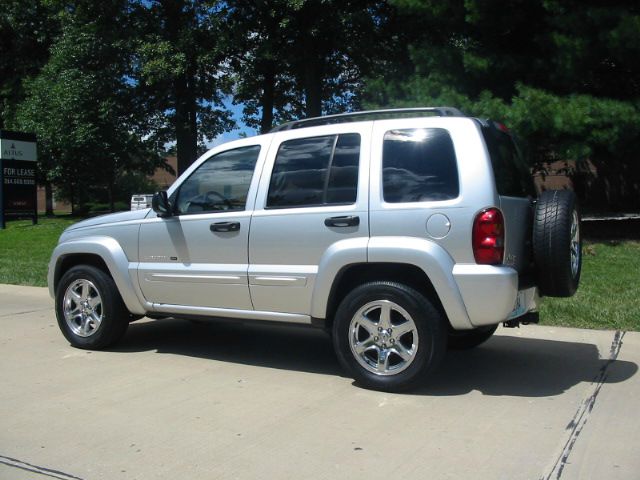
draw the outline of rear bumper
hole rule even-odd
[[[477,265],[470,264],[466,265],[454,265],[453,275],[463,299],[470,321],[474,327],[497,324],[508,319],[516,307],[519,289],[519,280],[517,271],[512,268],[503,266]],[[519,313],[521,315],[537,308],[538,295],[536,287],[531,287],[521,292],[520,299],[524,304]]]

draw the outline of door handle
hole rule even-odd
[[[326,218],[324,222],[325,226],[332,227],[343,227],[358,226],[360,222],[359,216],[338,216]]]
[[[210,225],[210,230],[213,232],[235,232],[240,230],[240,222],[218,222]]]

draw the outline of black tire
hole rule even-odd
[[[413,289],[402,284],[387,282],[372,282],[357,287],[346,296],[340,304],[336,313],[333,325],[333,339],[335,351],[342,366],[356,381],[360,386],[383,391],[396,392],[412,388],[424,381],[435,371],[445,354],[447,341],[445,320],[440,312],[425,296]],[[389,345],[378,343],[364,354],[358,356],[351,346],[352,338],[358,343],[358,336],[364,329],[358,330],[361,325],[352,329],[351,321],[366,317],[366,313],[356,316],[358,312],[376,303],[392,306],[388,326],[379,337],[369,336],[367,329],[365,341],[390,342]],[[388,372],[383,374],[372,371],[373,366],[365,367],[363,363],[380,361],[382,351],[386,352],[383,357],[388,359]],[[382,314],[381,307],[377,322],[367,322],[374,332],[379,332]],[[411,360],[406,362],[397,352],[399,347]],[[371,307],[372,320],[375,320],[376,307]],[[413,329],[404,333],[399,333],[409,327]],[[411,342],[411,348],[406,348],[407,342]],[[395,327],[396,333],[391,332]],[[409,315],[409,321],[405,314]]]
[[[544,192],[539,196],[536,207],[533,232],[533,247],[536,272],[538,286],[542,295],[552,297],[571,297],[576,291],[579,284],[581,270],[582,258],[580,231],[580,215],[575,194],[568,190],[552,190]]]
[[[87,265],[80,265],[71,268],[64,274],[59,283],[56,291],[55,308],[58,324],[62,332],[71,345],[77,348],[99,350],[111,346],[121,339],[127,329],[130,319],[130,315],[122,299],[112,278],[105,272],[95,267]],[[84,298],[99,299],[99,304],[93,305],[86,304],[83,310],[83,286],[87,286],[87,294]],[[65,316],[65,304],[72,317],[68,322]],[[99,324],[94,320],[93,313],[100,318]],[[82,334],[82,325],[87,325],[87,331]],[[80,291],[77,304],[73,294],[77,295]],[[68,304],[65,300],[66,294],[70,300]]]
[[[494,334],[498,327],[498,325],[490,325],[492,326],[481,327],[471,330],[456,330],[450,329],[448,333],[448,348],[456,350],[461,350],[470,349],[480,345],[489,339]]]

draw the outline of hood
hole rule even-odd
[[[145,218],[151,210],[149,209],[144,209],[140,210],[128,211],[103,215],[84,220],[74,224],[67,228],[66,231],[75,230],[81,228],[91,227],[100,225],[130,221],[141,220]]]

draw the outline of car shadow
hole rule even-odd
[[[431,396],[459,396],[475,390],[487,395],[500,396],[544,397],[559,395],[581,382],[591,382],[598,378],[605,383],[616,383],[628,380],[638,371],[638,365],[633,362],[600,358],[598,348],[593,344],[498,335],[475,349],[463,351],[448,351],[440,368],[427,383],[409,394]],[[330,337],[321,330],[301,327],[254,324],[240,324],[233,321],[194,323],[181,319],[165,319],[131,324],[125,337],[112,352],[158,351],[158,353],[180,355],[261,367],[299,371],[326,375],[345,376],[334,353]]]
[[[159,353],[189,356],[226,362],[264,367],[330,375],[342,375],[343,373],[335,355],[329,335],[321,330],[302,326],[262,324],[244,324],[234,320],[193,322],[182,319],[167,318],[155,321],[135,323],[130,324],[126,336],[110,351],[119,352],[130,352],[155,350]]]
[[[619,383],[627,380],[638,372],[638,365],[633,362],[601,358],[597,347],[593,344],[553,340],[524,338],[516,336],[500,335],[493,337],[484,344],[472,350],[447,352],[443,366],[431,379],[428,384],[411,393],[434,396],[450,396],[461,395],[477,389],[485,395],[496,396],[545,397],[559,395],[581,382]]]

